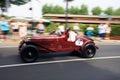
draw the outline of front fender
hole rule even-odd
[[[85,46],[89,44],[92,45],[97,49],[99,49],[99,47],[95,45],[96,44],[92,41],[86,41],[82,47],[82,50],[84,50]]]
[[[24,41],[21,41],[18,48],[20,53],[21,49],[27,45],[32,45],[36,46],[37,45],[31,42],[26,41],[22,40]]]

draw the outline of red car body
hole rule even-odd
[[[36,61],[37,57],[38,59],[38,54],[46,53],[55,52],[56,52],[57,55],[57,52],[72,52],[76,51],[80,52],[79,54],[83,53],[82,54],[82,57],[93,58],[96,52],[96,48],[97,49],[99,48],[97,47],[92,39],[84,37],[81,37],[77,36],[76,40],[73,42],[67,40],[68,38],[68,34],[64,34],[60,35],[56,35],[40,36],[36,36],[28,38],[20,43],[19,47],[19,51],[21,56],[21,59],[25,62],[32,62]],[[90,56],[87,55],[86,57],[86,54],[89,54],[84,52],[88,51],[90,55],[90,52],[93,54]],[[86,46],[90,46],[91,49],[87,50],[86,49],[85,50]]]

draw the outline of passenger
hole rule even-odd
[[[76,39],[77,35],[78,34],[73,31],[73,30],[69,30],[68,35],[69,33],[68,40],[66,41],[74,42]]]

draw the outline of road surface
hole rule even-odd
[[[0,48],[0,80],[120,80],[120,45],[114,45],[110,43],[108,44],[104,44],[100,45],[99,43],[99,48],[100,48],[97,52],[95,57],[91,59],[88,59],[80,58],[77,56],[71,56],[66,53],[63,53],[59,55],[53,55],[53,53],[51,58],[51,55],[48,55],[48,56],[41,59],[38,59],[38,61],[34,63],[24,63],[20,60],[18,52],[16,47],[6,47]]]

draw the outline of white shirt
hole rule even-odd
[[[69,35],[68,41],[74,42],[76,39],[77,34],[73,31],[71,31],[70,30]]]
[[[101,33],[106,33],[106,27],[104,26],[100,26],[102,25],[98,26],[98,31],[101,35]]]
[[[78,26],[74,26],[73,29],[75,30],[79,30],[79,27]]]
[[[17,22],[12,22],[11,25],[12,25],[12,29],[18,29],[19,28]]]

